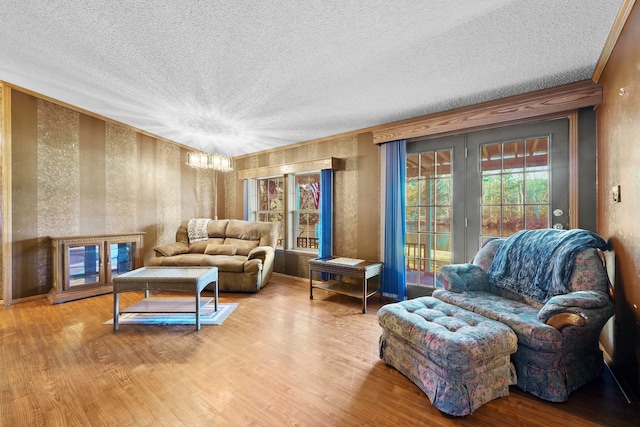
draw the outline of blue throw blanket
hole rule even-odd
[[[590,231],[580,229],[566,230],[545,229],[541,230],[525,230],[518,232],[505,240],[498,250],[488,270],[489,283],[527,297],[544,304],[552,296],[568,293],[567,283],[573,271],[575,255],[580,251],[589,248],[607,249],[607,243],[596,234]]]

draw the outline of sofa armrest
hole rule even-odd
[[[591,317],[606,317],[607,320],[613,313],[613,304],[606,293],[598,291],[578,291],[551,297],[540,310],[537,317],[543,322],[559,329],[568,325],[577,326],[581,327],[587,325]]]
[[[436,280],[447,290],[458,293],[469,291],[487,291],[489,288],[487,273],[481,268],[472,264],[454,264],[441,266]]]
[[[190,250],[187,244],[180,242],[171,243],[155,246],[153,249],[158,257],[165,256],[172,256],[186,253]]]
[[[273,248],[269,246],[258,246],[250,251],[247,257],[248,260],[256,259],[260,259],[264,263],[268,255],[269,254],[273,253]]]

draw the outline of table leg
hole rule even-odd
[[[310,270],[309,273],[310,292],[310,299],[313,300],[313,285],[312,274],[312,270]]]
[[[119,296],[118,292],[113,292],[114,298],[114,312],[113,325],[114,331],[117,331],[119,327],[118,321],[119,311]]]
[[[195,314],[196,318],[196,330],[200,331],[200,293],[197,289],[197,286],[196,289],[195,299],[196,305],[196,310]]]
[[[216,280],[214,289],[215,291],[215,308],[214,306],[216,313],[218,310],[219,290],[218,284],[218,280]]]
[[[368,281],[365,277],[363,285],[363,306],[362,313],[367,313],[367,303],[368,285]]]

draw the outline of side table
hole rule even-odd
[[[340,257],[309,259],[310,299],[313,299],[313,289],[316,288],[322,289],[336,293],[362,299],[362,313],[367,313],[367,298],[379,291],[379,289],[369,289],[368,280],[381,274],[383,267],[381,262],[362,260]],[[313,283],[313,271],[319,273],[326,273],[335,277],[335,279]],[[341,281],[340,278],[335,276],[355,278],[361,280],[360,284],[352,284]]]

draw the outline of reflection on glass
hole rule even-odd
[[[525,181],[526,187],[526,197],[525,201],[527,204],[540,203],[548,204],[549,200],[549,171],[540,171],[536,172],[530,172],[526,173]]]
[[[509,173],[502,175],[503,179],[503,204],[519,204],[523,203],[524,195],[524,179],[523,174],[519,173]]]
[[[421,163],[420,174],[422,178],[433,178],[435,175],[435,152],[425,153],[421,154]]]
[[[548,167],[549,163],[549,138],[547,137],[528,139],[526,142],[526,166],[528,169],[538,167]]]
[[[451,232],[452,224],[452,218],[451,207],[437,207],[436,210],[436,231],[440,233],[447,233]]]
[[[436,152],[436,175],[438,178],[447,176],[451,174],[451,150],[442,150]]]
[[[492,175],[487,175],[482,177],[482,204],[499,204],[502,197],[501,175],[494,174]]]
[[[503,206],[502,232],[502,236],[509,236],[520,230],[524,230],[524,213],[522,205],[515,205],[513,206]]]
[[[485,173],[492,171],[498,171],[502,170],[502,144],[488,144],[481,147],[481,172]]]
[[[406,180],[407,182],[405,191],[406,195],[406,207],[414,206],[418,206],[418,201],[419,183],[417,179]]]
[[[132,270],[135,268],[135,244],[130,242],[126,243],[113,243],[110,245],[111,255],[111,266],[112,278]]]
[[[482,235],[487,236],[500,236],[501,228],[500,222],[501,218],[500,206],[482,206]]]
[[[437,184],[435,190],[436,195],[435,196],[435,205],[447,205],[451,204],[451,178],[442,178],[437,180]]]
[[[406,175],[407,181],[411,180],[415,180],[419,175],[418,163],[419,161],[419,155],[415,154],[408,154],[406,160],[407,167],[406,170]]]
[[[526,207],[526,229],[541,229],[548,228],[550,223],[549,214],[549,209],[548,205],[532,205]]]
[[[99,282],[100,254],[100,245],[89,245],[85,246],[68,247],[69,272],[69,287]]]
[[[513,142],[505,143],[503,146],[503,170],[508,171],[521,171],[524,167],[524,145],[523,141],[515,141]]]

